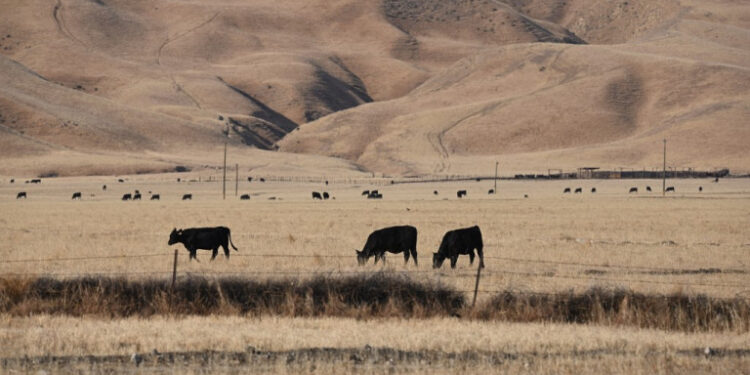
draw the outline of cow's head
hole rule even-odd
[[[357,257],[358,264],[361,266],[366,264],[367,261],[369,257],[367,255],[364,251],[355,250]]]
[[[443,262],[445,259],[445,257],[438,253],[433,253],[433,268],[439,268],[442,266]]]
[[[181,242],[182,232],[182,230],[177,231],[175,227],[172,232],[170,234],[170,238],[168,242],[168,245],[172,245],[176,243]]]

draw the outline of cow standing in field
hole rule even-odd
[[[152,194],[152,197],[151,195],[150,200],[160,200],[160,194]]]
[[[592,187],[591,192],[592,193],[596,193],[597,189],[594,187]]]
[[[218,253],[218,248],[222,246],[227,259],[230,255],[228,244],[231,244],[232,248],[236,251],[238,250],[232,242],[230,229],[226,227],[221,226],[219,227],[187,228],[178,230],[174,228],[170,235],[168,245],[172,245],[176,243],[182,243],[189,252],[191,261],[193,259],[197,260],[196,253],[198,249],[212,250],[212,255],[211,260],[214,260]]]
[[[142,197],[140,192],[136,191],[136,193],[134,194],[132,199],[135,200],[141,200]]]
[[[356,250],[357,260],[360,265],[364,265],[370,257],[375,256],[375,265],[381,258],[385,264],[385,252],[395,253],[399,253],[403,252],[405,263],[408,263],[409,257],[413,257],[415,265],[418,265],[417,256],[417,231],[415,227],[406,225],[408,226],[396,226],[379,229],[371,233],[368,237],[366,243],[361,251]]]
[[[26,199],[27,197],[27,196],[26,192],[21,192],[17,193],[17,195],[16,199],[22,199],[20,198]]]
[[[583,188],[579,187],[575,189],[574,193],[577,194],[582,193],[582,189]]]
[[[121,199],[123,200],[121,201],[127,201],[132,199],[132,195],[129,193],[127,193],[123,195]]]
[[[650,186],[646,186],[646,191],[648,192],[652,192],[652,190]]]
[[[638,193],[638,191],[637,187],[631,187],[629,191],[629,193]]]
[[[182,196],[182,200],[192,200],[192,194],[185,194]]]
[[[241,194],[240,200],[250,200],[250,195],[248,194],[243,194],[242,196]]]
[[[667,186],[665,191],[668,192],[675,192],[675,188],[673,186],[669,186],[668,188]]]
[[[330,196],[328,192],[323,192],[323,199],[327,200],[331,197]]]
[[[361,195],[364,196],[368,196],[370,195],[370,191],[369,190],[366,190],[362,191]]]
[[[563,194],[564,193],[569,193],[571,192],[571,188],[568,187],[564,188]]]
[[[495,190],[493,189],[489,189],[488,194],[489,195],[495,194]]]
[[[318,192],[312,192],[312,199],[315,200],[315,199],[322,200],[322,197],[320,193]]]
[[[74,192],[71,199],[74,200],[81,200],[81,192]]]
[[[480,267],[484,269],[483,252],[483,244],[481,232],[478,226],[472,227],[459,229],[450,231],[445,234],[440,245],[438,252],[433,253],[433,268],[440,268],[444,260],[447,258],[451,260],[451,268],[455,268],[457,261],[459,255],[469,255],[471,265],[475,256],[474,252],[475,248],[480,259]]]
[[[466,196],[467,193],[466,190],[458,190],[457,193],[457,198],[461,198],[465,196]]]

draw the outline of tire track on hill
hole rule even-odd
[[[53,9],[53,18],[59,31],[66,37],[83,46],[87,48],[86,44],[72,34],[66,25],[63,17],[62,12],[63,5],[61,0],[57,0],[57,1]]]

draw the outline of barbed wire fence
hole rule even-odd
[[[604,277],[599,275],[600,269],[625,271],[629,273],[645,273],[651,275],[721,274],[750,275],[750,269],[735,268],[730,270],[711,268],[692,270],[666,267],[625,265],[521,258],[497,256],[484,256],[485,260],[499,260],[507,262],[582,268],[589,268],[595,275],[552,272],[531,272],[502,268],[483,269],[480,273],[484,276],[518,276],[537,279],[566,280],[580,280],[594,282],[616,283],[620,286],[628,286],[632,284],[666,285],[686,287],[706,287],[736,290],[736,298],[750,299],[750,283],[705,282],[701,281],[670,281],[633,278]],[[423,275],[435,275],[441,278],[477,278],[476,287],[472,290],[455,290],[464,293],[498,294],[510,292],[517,294],[552,296],[568,295],[569,293],[516,290],[504,290],[479,288],[480,272],[467,272],[463,270],[365,270],[259,270],[192,272],[183,272],[183,276],[226,277],[291,277],[295,276],[312,277],[365,276],[384,272],[400,276]],[[0,278],[41,277],[125,277],[131,276],[159,278],[172,278],[173,285],[177,276],[177,251],[175,249],[173,271],[133,271],[79,272],[0,272]],[[158,254],[148,253],[142,254],[78,257],[35,258],[0,260],[0,265],[13,264],[42,263],[47,264],[112,259],[172,258],[173,254],[168,253]],[[341,259],[352,260],[353,256],[336,255],[259,253],[252,254],[235,254],[234,257],[293,259]]]

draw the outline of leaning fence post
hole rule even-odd
[[[478,266],[474,293],[473,297],[472,308],[474,308],[476,302],[478,291],[478,289],[483,262],[479,262],[479,266]]]
[[[176,280],[177,264],[178,255],[178,251],[179,250],[175,249],[174,256],[173,268],[172,279],[171,288],[173,292],[174,288]]]

